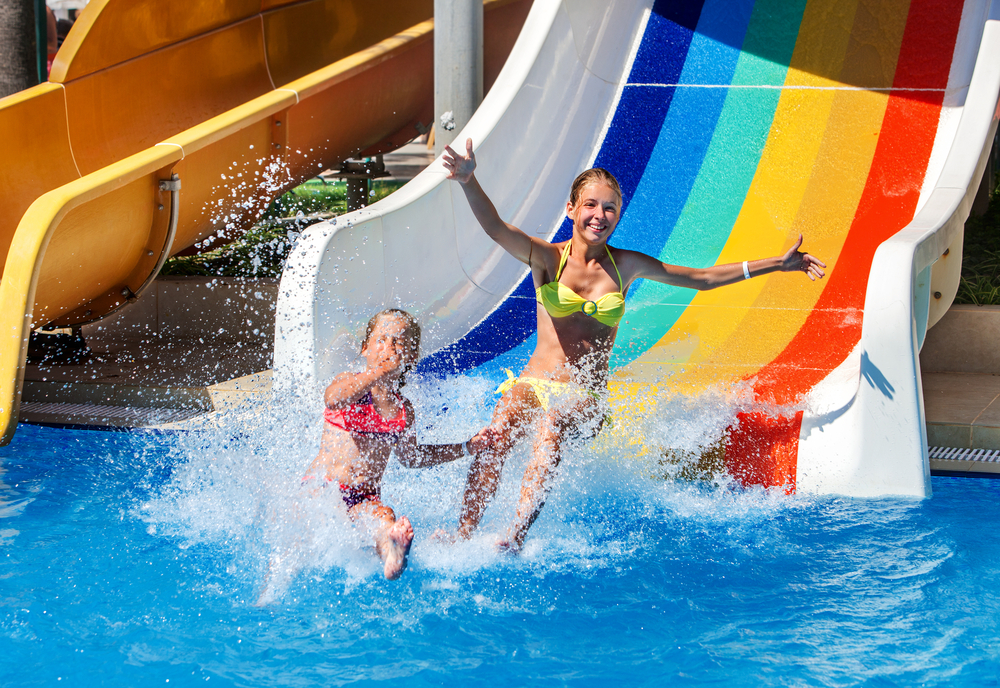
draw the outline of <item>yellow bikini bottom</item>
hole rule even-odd
[[[560,401],[565,399],[582,400],[589,396],[594,399],[600,401],[602,397],[598,392],[587,389],[575,383],[569,382],[562,382],[527,376],[516,377],[511,370],[505,369],[508,377],[497,389],[495,393],[503,395],[518,384],[526,384],[531,387],[543,410],[548,411],[555,401]]]

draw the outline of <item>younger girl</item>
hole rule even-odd
[[[324,427],[320,451],[303,478],[303,486],[337,489],[351,519],[373,529],[376,550],[384,563],[384,576],[391,580],[399,577],[406,565],[413,534],[412,527],[406,515],[397,519],[392,509],[382,503],[380,493],[381,480],[392,452],[408,468],[429,467],[481,452],[488,446],[489,431],[483,431],[465,443],[444,445],[418,445],[414,428],[414,411],[411,403],[399,394],[407,372],[417,361],[421,333],[419,325],[411,315],[399,309],[387,309],[375,315],[368,323],[361,351],[367,362],[366,370],[360,373],[343,373],[334,378],[325,393]]]

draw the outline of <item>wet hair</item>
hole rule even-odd
[[[416,358],[419,354],[421,331],[420,325],[412,315],[402,309],[390,308],[377,313],[368,321],[361,347],[362,351],[366,348],[373,332],[382,317],[399,317],[406,323],[405,331],[411,343],[410,346]],[[407,364],[404,368],[398,383],[401,388],[405,383],[405,376],[412,369],[412,364]]]
[[[575,207],[579,201],[582,190],[588,185],[594,183],[604,183],[617,195],[620,203],[623,199],[619,183],[615,177],[610,172],[603,168],[592,168],[583,172],[577,176],[572,185],[570,195],[570,203]]]

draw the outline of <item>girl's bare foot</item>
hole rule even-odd
[[[407,557],[414,535],[412,527],[407,517],[403,516],[396,521],[389,530],[386,537],[386,545],[384,549],[384,574],[386,579],[395,580],[401,575],[407,564]]]
[[[507,538],[496,541],[496,549],[500,554],[515,555],[519,554],[521,547],[512,539]]]
[[[454,532],[446,530],[442,528],[439,528],[432,534],[431,539],[436,542],[451,545],[455,544],[457,540],[457,536]]]
[[[454,545],[460,541],[465,541],[471,539],[474,531],[474,527],[464,526],[460,525],[456,531],[452,531],[439,528],[433,533],[432,538],[435,541],[450,545]]]

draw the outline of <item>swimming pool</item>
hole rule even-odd
[[[521,558],[498,556],[489,546],[512,507],[518,467],[512,465],[478,539],[451,548],[426,538],[435,527],[454,524],[465,464],[413,472],[394,466],[386,476],[385,498],[413,520],[417,535],[409,569],[397,583],[383,581],[374,554],[353,530],[323,516],[323,506],[295,504],[296,479],[302,463],[311,459],[313,417],[297,421],[290,414],[272,424],[243,421],[254,433],[128,434],[22,426],[11,445],[0,450],[0,685],[340,685],[362,683],[525,685],[545,683],[594,685],[616,680],[659,685],[980,685],[996,682],[1000,670],[1000,534],[1000,481],[934,477],[930,500],[789,497],[714,484],[662,481],[640,460],[581,452],[570,458]],[[271,604],[256,606],[272,553],[283,546],[289,553],[287,571]],[[479,421],[474,413],[447,432],[460,434]]]

